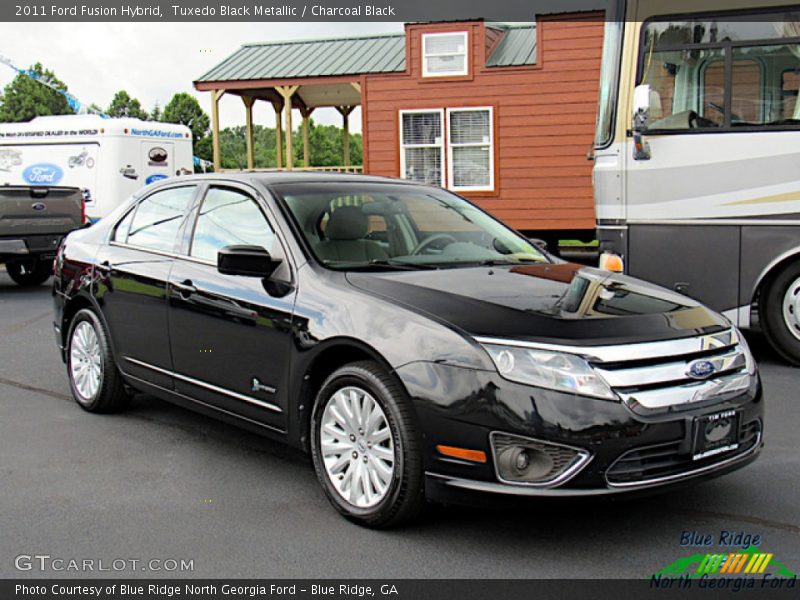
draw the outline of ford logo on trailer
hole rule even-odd
[[[25,182],[32,185],[55,185],[63,178],[63,171],[59,166],[49,163],[40,163],[31,165],[24,169],[22,176]]]
[[[40,212],[45,211],[47,207],[45,203],[40,202],[36,202],[31,205],[32,210]]]
[[[712,361],[706,360],[698,360],[689,364],[687,371],[688,376],[694,379],[705,379],[711,376],[716,370],[716,369]]]
[[[153,174],[149,176],[148,176],[145,181],[146,184],[150,184],[160,180],[166,179],[169,176],[162,174]]]

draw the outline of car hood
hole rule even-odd
[[[444,269],[371,273],[348,272],[347,280],[357,288],[450,325],[470,335],[545,342],[596,345],[664,340],[716,332],[731,326],[726,319],[687,297],[627,276],[569,263],[520,266],[466,267]]]

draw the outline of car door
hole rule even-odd
[[[292,271],[285,252],[262,202],[251,189],[239,186],[211,184],[193,214],[194,223],[185,248],[185,255],[176,258],[169,280],[169,328],[177,391],[201,402],[281,430],[285,430],[288,381],[295,293],[291,285]],[[270,281],[252,277],[225,275],[216,270],[217,252],[225,246],[242,244],[261,246],[283,262]],[[276,287],[270,284],[277,280],[287,283]]]
[[[180,230],[191,208],[197,185],[184,185],[159,190],[145,197],[131,209],[112,231],[110,243],[102,247],[97,257],[95,294],[107,323],[120,368],[130,375],[166,388],[172,388],[172,363],[168,338],[166,288]]]

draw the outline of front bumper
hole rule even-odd
[[[748,390],[733,395],[648,413],[624,403],[575,396],[508,382],[495,373],[432,363],[412,363],[396,371],[413,399],[425,441],[426,490],[431,499],[441,499],[455,491],[512,496],[595,496],[658,489],[712,478],[743,467],[757,457],[763,445],[763,402],[760,382],[755,376]],[[591,458],[571,477],[551,485],[503,482],[496,472],[490,438],[492,432],[500,432],[568,446],[588,452]],[[692,454],[696,418],[725,411],[735,411],[738,416],[738,446],[730,451],[694,460]],[[488,459],[484,464],[443,457],[436,449],[437,445],[453,446],[484,451]]]

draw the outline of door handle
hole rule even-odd
[[[182,282],[178,283],[174,282],[170,285],[179,292],[178,293],[184,298],[187,298],[196,292],[197,292],[197,288],[193,284],[191,280],[185,280]]]

